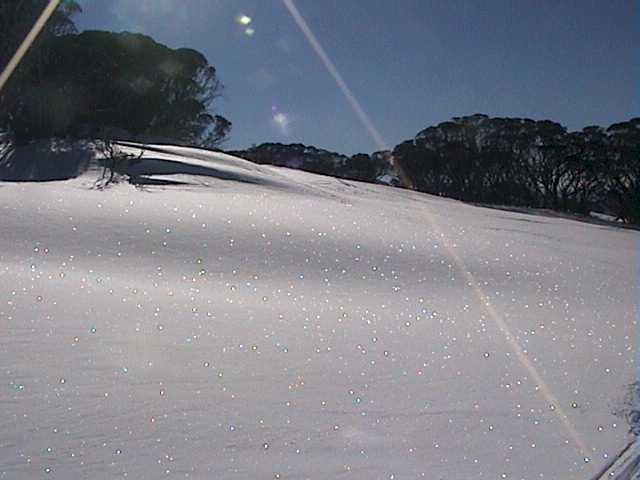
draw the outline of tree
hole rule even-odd
[[[566,128],[557,123],[549,121],[540,121],[535,123],[528,133],[530,147],[526,153],[525,168],[528,185],[532,190],[539,201],[539,207],[555,209],[559,208],[559,193],[560,185],[564,181],[569,169],[566,153]]]
[[[505,176],[513,162],[514,137],[510,137],[511,133],[506,134],[502,119],[490,119],[486,115],[477,114],[467,117],[458,117],[421,131],[413,140],[398,145],[394,151],[394,156],[411,178],[416,187],[421,190],[440,195],[445,195],[464,200],[481,201],[498,201],[496,185],[506,186]]]
[[[388,163],[382,155],[358,153],[350,157],[340,164],[335,174],[343,178],[367,182],[375,182],[378,177],[387,169]]]
[[[587,214],[592,208],[597,208],[597,204],[602,204],[604,197],[605,180],[607,173],[609,146],[607,135],[601,127],[593,126],[584,128],[581,132],[572,132],[567,135],[566,148],[566,169],[564,181],[559,185],[560,209],[570,211],[574,211]]]
[[[394,148],[394,156],[419,190],[469,201],[538,207],[577,212],[587,214],[593,209],[616,212],[617,216],[629,222],[640,222],[640,119],[614,124],[606,130],[596,126],[587,127],[580,132],[569,132],[560,124],[546,120],[538,121],[516,118],[493,118],[477,114],[466,117],[458,117],[420,131],[414,139],[402,143]]]
[[[18,102],[8,108],[8,124],[18,140],[54,136],[97,137],[104,129],[121,131],[122,140],[163,141],[216,148],[228,135],[232,124],[227,119],[212,112],[213,103],[223,89],[215,70],[201,53],[191,49],[171,49],[144,35],[125,32],[86,31],[79,34],[66,34],[52,38],[48,45],[48,57],[43,74],[39,79],[31,78],[23,83]]]
[[[634,118],[626,122],[613,124],[607,130],[610,146],[610,162],[608,166],[607,185],[608,195],[614,211],[618,217],[629,223],[640,223],[640,118]]]

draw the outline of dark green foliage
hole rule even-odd
[[[251,148],[244,151],[228,152],[260,164],[268,164],[300,169],[316,173],[331,175],[336,175],[338,170],[348,161],[348,157],[337,153],[299,144],[290,144],[286,145],[278,143],[266,143]]]
[[[388,161],[381,152],[377,152],[372,155],[361,153],[355,154],[345,161],[337,171],[337,175],[344,178],[367,182],[375,182],[377,178],[385,173],[390,166]]]
[[[567,132],[566,128],[556,122],[513,118],[493,118],[478,114],[467,117],[460,117],[423,130],[413,140],[404,142],[394,148],[394,157],[407,173],[418,190],[474,202],[522,206],[586,213],[594,209],[612,214],[627,222],[640,223],[640,118],[613,125],[605,131],[599,127],[588,127],[580,132]]]
[[[220,144],[230,132],[231,123],[223,117],[211,113],[212,104],[222,89],[215,70],[199,52],[191,49],[171,49],[144,35],[124,32],[86,31],[76,35],[70,17],[77,9],[75,2],[64,2],[4,90],[0,105],[0,126],[7,128],[18,141],[57,136],[90,137],[116,136],[122,139],[150,141],[164,141],[210,147]],[[13,51],[32,23],[44,1],[31,1],[33,14],[28,15],[18,6],[26,2],[15,2],[16,8],[0,7],[0,21],[5,16],[9,25],[17,18],[29,18],[13,28],[16,39],[8,50]]]
[[[389,160],[389,152],[376,152],[371,155],[360,153],[350,157],[338,153],[300,144],[265,143],[242,151],[228,151],[229,154],[235,155],[260,164],[267,164],[288,167],[326,175],[367,182],[376,182],[378,178],[392,170]]]
[[[640,118],[634,118],[627,122],[618,123],[610,126],[607,130],[611,159],[607,166],[606,185],[607,199],[620,218],[635,223],[640,223]]]
[[[381,181],[385,176],[395,177],[391,161],[397,162],[408,178],[411,187],[421,191],[471,202],[540,208],[587,214],[592,210],[612,215],[628,223],[640,223],[640,118],[616,124],[606,129],[595,126],[587,127],[580,132],[567,132],[566,128],[556,122],[514,118],[493,118],[477,114],[466,117],[457,117],[419,132],[414,139],[398,144],[392,152],[377,152],[371,155],[357,154],[351,157],[300,144],[287,145],[268,143],[232,153],[255,162],[284,166],[344,178],[369,182]],[[397,178],[385,183],[398,184]]]

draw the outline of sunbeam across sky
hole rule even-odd
[[[216,108],[234,123],[229,148],[242,147],[267,141],[300,142],[347,153],[370,152],[412,137],[421,129],[457,116],[480,112],[495,116],[518,116],[559,121],[573,130],[592,124],[606,125],[640,114],[640,98],[635,92],[640,73],[634,47],[640,39],[636,8],[632,2],[518,2],[496,1],[484,3],[403,1],[398,2],[345,0],[279,2],[212,0],[118,0],[111,2],[80,0],[84,11],[75,19],[79,28],[140,31],[171,47],[188,47],[200,50],[217,69],[226,89]],[[351,101],[299,26],[287,5],[294,5],[351,94]]]

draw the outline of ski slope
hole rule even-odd
[[[630,441],[627,424],[615,414],[635,373],[638,232],[608,225],[481,208],[430,195],[265,166],[204,150],[151,145],[129,173],[150,183],[137,188],[124,182],[101,191],[92,187],[99,172],[87,165],[75,179],[51,182],[0,183],[0,479],[82,478],[301,479],[589,479]],[[121,147],[137,155],[136,144]]]

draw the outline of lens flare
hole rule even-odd
[[[249,25],[252,21],[252,19],[250,16],[242,14],[239,14],[237,18],[237,22],[242,25],[245,26]]]
[[[278,107],[274,105],[271,110],[271,121],[272,123],[282,135],[288,136],[290,132],[290,127],[293,121],[292,115],[286,112],[281,111]]]
[[[292,0],[282,0],[285,6],[311,46],[325,67],[333,78],[357,116],[360,120],[376,144],[377,148],[381,150],[388,150],[388,147],[382,136],[376,128],[343,78],[300,13]]]
[[[273,117],[274,122],[279,125],[285,127],[288,123],[288,119],[287,115],[281,112],[277,112]]]
[[[507,323],[501,314],[491,303],[480,283],[469,270],[455,250],[454,246],[447,239],[432,213],[427,208],[425,218],[430,227],[442,240],[443,245],[458,271],[462,273],[484,310],[502,334],[506,343],[524,369],[529,373],[541,395],[547,403],[554,406],[554,412],[581,453],[588,453],[587,447],[579,434],[562,408],[560,402],[510,330]],[[314,51],[329,73],[333,78],[354,112],[379,148],[383,150],[388,150],[387,146],[372,120],[366,113],[340,73],[295,5],[293,0],[281,0]],[[391,162],[396,168],[401,178],[407,187],[411,188],[411,181],[401,167],[391,156]]]

